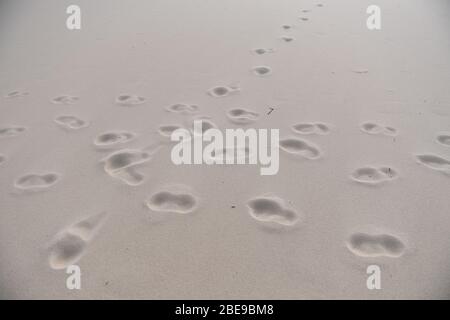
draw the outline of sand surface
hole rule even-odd
[[[64,299],[109,298],[188,299],[276,299],[349,298],[353,299],[448,298],[450,291],[449,269],[450,263],[450,4],[446,0],[377,0],[382,12],[382,29],[370,32],[366,27],[366,9],[374,1],[229,0],[76,1],[82,11],[82,30],[70,31],[65,27],[66,7],[74,1],[45,1],[2,1],[0,8],[0,290],[1,298]],[[280,130],[280,169],[275,176],[261,176],[257,165],[174,165],[170,158],[171,145],[167,142],[170,131],[203,117],[219,128],[276,128]],[[67,290],[65,268],[74,263],[82,269],[82,290]],[[366,267],[375,264],[381,268],[382,290],[366,289]],[[229,95],[217,97],[209,91],[218,85],[230,89]]]

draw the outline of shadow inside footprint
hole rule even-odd
[[[354,254],[358,256],[365,257],[390,257],[394,258],[399,257],[404,253],[405,249],[405,245],[397,237],[387,234],[375,234],[375,235],[363,233],[356,233],[352,234],[347,242],[347,248]]]
[[[211,96],[216,98],[221,97],[225,97],[230,95],[231,94],[239,92],[241,90],[237,87],[225,86],[217,86],[208,90],[207,93]]]
[[[79,101],[79,97],[75,96],[65,95],[60,95],[62,96],[58,96],[52,99],[51,102],[55,104],[64,104],[68,105],[69,104],[73,104]]]
[[[388,126],[382,126],[375,123],[367,122],[362,124],[361,124],[360,128],[363,132],[374,135],[378,134],[382,134],[390,136],[394,136],[397,135],[397,131],[395,128]]]
[[[197,207],[198,200],[195,196],[189,193],[183,192],[159,191],[150,196],[150,197],[146,202],[147,207],[153,211],[160,212],[168,212],[184,214],[190,213],[194,211]]]
[[[136,134],[131,132],[125,131],[110,131],[98,135],[94,140],[94,144],[96,147],[103,148],[111,148],[117,146],[117,145],[126,143],[132,140],[136,137]]]
[[[130,106],[134,106],[142,104],[146,102],[146,98],[138,95],[128,94],[122,94],[118,96],[115,101],[117,105],[129,107]]]
[[[167,107],[166,110],[170,112],[185,114],[193,114],[197,112],[198,112],[199,107],[198,106],[193,104],[177,103],[178,104],[174,104]]]
[[[253,67],[252,70],[253,73],[258,76],[265,76],[271,74],[272,72],[271,68],[266,66],[255,66],[257,67]]]
[[[381,183],[385,181],[391,180],[397,178],[397,172],[393,169],[389,167],[382,167],[378,168],[372,167],[363,167],[355,170],[351,175],[351,179],[357,182],[365,184],[376,185]]]
[[[299,123],[292,126],[292,130],[297,133],[304,134],[315,134],[324,135],[329,133],[330,129],[328,125],[324,123]]]
[[[450,160],[448,160],[439,156],[430,154],[422,154],[420,155],[416,155],[416,158],[418,162],[430,168],[437,170],[442,170],[449,171],[450,173]]]
[[[247,202],[247,206],[249,210],[249,214],[255,219],[261,222],[272,222],[283,225],[287,226],[291,226],[297,223],[299,219],[299,215],[296,211],[292,209],[287,207],[284,200],[275,196],[263,196],[252,199]]]
[[[319,158],[321,155],[320,149],[311,143],[304,140],[299,139],[295,138],[288,138],[280,140],[279,144],[281,149],[288,153],[301,156],[307,159],[311,159],[311,160]]]
[[[450,146],[450,134],[440,134],[442,135],[438,135],[436,139],[439,143],[443,145]]]
[[[55,118],[54,121],[60,126],[66,129],[75,130],[76,130],[89,126],[88,122],[78,118],[78,117],[70,115],[63,115]]]
[[[0,127],[0,138],[14,137],[17,136],[25,131],[26,129],[25,127],[17,126],[9,126],[7,127]]]
[[[243,125],[248,124],[257,120],[259,116],[259,114],[253,111],[247,109],[241,108],[236,108],[228,110],[227,115],[228,119],[233,123]]]
[[[28,174],[21,177],[16,180],[14,185],[17,189],[29,191],[36,191],[46,189],[52,186],[58,182],[60,178],[60,175],[56,173],[47,173],[43,174]]]

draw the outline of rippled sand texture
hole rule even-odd
[[[119,298],[172,299],[386,299],[449,298],[450,162],[450,5],[448,1],[380,0],[375,3],[356,0],[333,1],[255,0],[203,1],[162,0],[129,2],[116,0],[80,1],[83,30],[71,31],[66,28],[66,4],[52,1],[5,0],[0,5],[0,298],[63,299]],[[203,120],[202,132],[212,129],[279,129],[279,172],[274,176],[261,176],[259,165],[204,164],[175,166],[170,159],[173,131],[181,129],[195,139],[194,121]],[[208,164],[234,153],[239,161],[254,159],[251,147],[224,147],[209,153]],[[82,271],[82,290],[66,290],[66,268],[76,263]],[[381,30],[371,31],[366,28],[366,8],[373,3],[381,7]],[[367,290],[367,266],[380,266],[382,290]]]

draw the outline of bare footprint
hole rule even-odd
[[[290,42],[294,41],[294,38],[290,36],[282,36],[279,38],[285,42]]]
[[[377,185],[383,182],[387,181],[392,180],[398,177],[397,172],[393,169],[389,167],[381,167],[377,168],[368,166],[366,167],[358,168],[350,175],[351,179],[359,183],[367,184],[372,185]]]
[[[8,99],[20,98],[30,95],[28,94],[30,93],[21,91],[15,90],[17,91],[13,91],[5,95],[4,97]]]
[[[115,103],[121,106],[131,107],[132,106],[140,105],[146,102],[146,98],[138,95],[130,94],[121,94],[116,98]]]
[[[86,121],[79,118],[75,116],[69,115],[63,115],[56,117],[54,120],[58,125],[65,129],[76,130],[89,126],[89,122]]]
[[[240,90],[240,88],[235,86],[215,86],[207,91],[207,93],[211,96],[216,98],[221,97],[225,97],[235,93],[238,93]]]
[[[66,105],[73,104],[79,101],[79,97],[75,96],[65,95],[61,95],[52,99],[51,102],[55,104],[64,104]]]
[[[191,213],[197,208],[198,204],[198,198],[188,191],[185,191],[189,189],[183,186],[175,186],[177,187],[172,187],[168,190],[159,191],[151,195],[145,203],[148,208],[153,211],[160,212],[169,212],[183,214]],[[169,190],[174,189],[176,190]]]
[[[25,127],[19,126],[8,126],[6,127],[0,127],[0,138],[14,137],[19,135],[25,131],[26,129]]]
[[[0,155],[0,165],[1,165],[6,162],[7,159],[6,156],[5,156],[1,154]]]
[[[183,127],[183,126],[176,124],[166,124],[164,125],[160,125],[158,128],[158,133],[162,136],[168,138],[170,138],[172,134],[175,130],[182,129]]]
[[[57,183],[60,179],[60,175],[56,173],[46,173],[42,174],[27,174],[19,178],[15,181],[14,186],[18,189],[26,191],[37,191],[46,189],[52,186]]]
[[[259,114],[253,111],[243,108],[234,108],[229,110],[228,109],[227,115],[228,119],[232,122],[236,124],[245,125],[253,122],[257,120],[259,116]]]
[[[450,174],[450,160],[444,158],[436,155],[430,154],[419,154],[421,155],[416,155],[416,159],[419,163],[424,165],[432,169],[444,172],[445,173]]]
[[[330,131],[330,126],[324,123],[299,123],[292,126],[293,131],[297,133],[304,134],[314,134],[325,135],[329,133]]]
[[[293,28],[293,25],[285,24],[281,26],[284,30],[289,30]]]
[[[404,252],[406,247],[401,240],[396,237],[392,235],[386,234],[370,234],[358,232],[351,235],[346,244],[348,249],[354,254],[361,257],[389,257],[393,258],[400,257]]]
[[[136,171],[135,168],[138,165],[142,164],[151,160],[151,153],[146,151],[131,149],[124,149],[112,153],[105,158],[100,161],[103,164],[105,172],[112,177],[118,179],[127,184],[132,186],[136,186],[140,184],[144,181],[144,176]]]
[[[171,105],[166,108],[167,111],[176,113],[187,114],[193,114],[197,112],[198,112],[199,107],[197,105],[191,104],[180,103],[176,103],[176,104]]]
[[[441,144],[446,146],[450,146],[450,134],[441,134],[437,136],[436,140]]]
[[[319,148],[313,144],[304,140],[299,139],[295,138],[286,138],[279,141],[279,146],[280,144],[281,149],[290,154],[297,155],[311,160],[319,158],[321,156],[321,152]]]
[[[299,17],[299,19],[306,22],[307,21],[309,21],[309,18],[305,17]]]
[[[126,131],[109,131],[98,135],[94,140],[94,145],[99,148],[106,148],[104,149],[115,147],[118,145],[126,143],[132,140],[136,137],[136,134],[132,132]]]
[[[267,66],[256,66],[252,68],[253,75],[254,74],[258,76],[266,76],[271,74],[272,72],[271,68]]]
[[[375,135],[376,134],[382,134],[390,136],[394,136],[397,135],[397,131],[395,128],[388,126],[384,126],[376,124],[376,123],[367,122],[362,124],[361,123],[360,129],[364,132],[366,133]]]
[[[66,268],[71,265],[76,263],[82,256],[85,252],[89,244],[93,239],[95,235],[105,220],[106,218],[106,213],[99,213],[85,218],[59,232],[53,239],[48,248],[48,259],[50,267],[57,270]]]
[[[252,52],[258,55],[264,55],[262,54],[273,53],[274,51],[274,49],[270,48],[256,48],[252,50]]]
[[[251,199],[247,202],[247,206],[250,214],[253,218],[261,222],[272,222],[283,225],[287,226],[291,226],[295,224],[299,221],[299,215],[296,211],[291,208],[287,206],[284,200],[278,197],[271,195],[265,195]]]

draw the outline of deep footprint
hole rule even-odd
[[[378,168],[367,166],[368,167],[357,168],[351,175],[351,179],[357,182],[365,184],[376,185],[381,183],[387,181],[397,178],[398,174],[395,170],[389,167],[382,167]]]
[[[132,106],[140,105],[146,102],[146,98],[138,95],[128,94],[122,94],[118,96],[115,101],[117,105],[129,107]]]
[[[346,244],[348,249],[354,254],[361,257],[390,257],[394,258],[399,257],[404,253],[405,249],[405,245],[397,237],[387,234],[376,234],[356,233],[352,234]]]
[[[5,95],[4,97],[8,99],[21,98],[29,95],[29,93],[27,92],[18,91],[16,90],[17,91],[13,91]]]
[[[450,146],[450,134],[440,134],[442,135],[438,135],[436,139],[439,143],[447,146]]]
[[[64,104],[66,105],[73,104],[79,101],[79,97],[75,96],[65,95],[60,95],[62,96],[58,96],[52,99],[51,102],[55,104]]]
[[[388,126],[384,126],[376,124],[376,123],[367,122],[362,124],[361,124],[360,128],[363,132],[374,135],[378,134],[382,134],[390,136],[394,136],[397,135],[397,131],[395,128]]]
[[[211,96],[216,98],[230,96],[228,95],[233,94],[238,92],[241,90],[237,87],[227,86],[217,86],[208,90],[207,93]]]
[[[227,115],[228,119],[233,123],[243,125],[251,123],[257,120],[259,116],[259,114],[253,111],[247,109],[241,108],[234,108],[229,110],[228,109]]]
[[[84,254],[89,243],[94,237],[106,218],[106,213],[100,213],[87,217],[68,227],[54,237],[48,249],[49,255],[48,259],[50,267],[57,270],[64,269],[71,265],[76,263],[82,256]]]
[[[190,213],[194,211],[197,207],[198,203],[198,199],[193,195],[185,191],[165,191],[167,190],[154,193],[145,203],[150,210],[158,212],[168,212],[184,214]]]
[[[416,160],[420,163],[426,166],[435,170],[450,172],[450,160],[441,157],[436,155],[428,154],[422,154],[420,155],[416,155]]]
[[[266,76],[271,74],[272,72],[271,68],[267,66],[256,66],[252,68],[252,71],[255,75],[260,76]]]
[[[290,154],[297,155],[311,160],[319,158],[321,156],[321,152],[319,148],[311,143],[304,140],[299,139],[295,138],[286,138],[279,141],[279,146],[280,144],[281,149]]]
[[[193,104],[177,103],[178,104],[174,104],[167,107],[166,110],[170,112],[185,114],[193,114],[197,112],[198,112],[199,107],[198,106]]]
[[[261,222],[272,222],[283,225],[287,226],[291,226],[297,223],[299,219],[299,214],[294,210],[290,208],[286,205],[284,200],[278,197],[274,196],[263,196],[251,199],[247,203],[248,210],[250,215],[255,219]]]
[[[26,129],[25,127],[17,126],[10,126],[6,127],[1,127],[0,130],[0,138],[14,137],[19,135],[25,131]]]
[[[294,41],[294,38],[290,36],[282,36],[279,38],[285,42],[290,42]]]
[[[14,185],[17,189],[29,191],[36,191],[46,189],[52,186],[58,182],[60,178],[60,175],[56,173],[47,173],[43,174],[28,174],[21,177],[16,180]]]
[[[274,49],[270,48],[255,48],[257,49],[253,49],[252,52],[258,55],[261,55],[269,53],[273,53],[274,51]]]
[[[89,122],[86,121],[79,118],[75,116],[69,115],[63,115],[55,118],[54,121],[60,126],[66,129],[75,130],[76,130],[89,126]]]
[[[136,137],[136,134],[131,132],[125,131],[110,131],[98,135],[94,140],[94,145],[99,148],[111,148],[116,146],[122,144],[126,143],[132,140]]]
[[[304,134],[314,134],[325,135],[329,133],[330,129],[328,125],[324,123],[300,123],[292,126],[292,130],[297,133]]]

